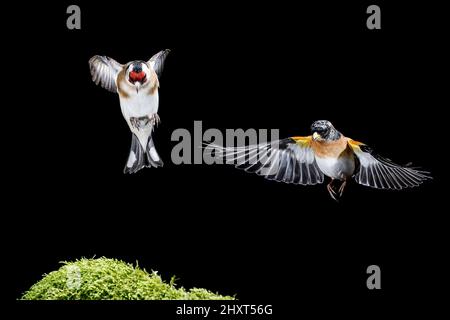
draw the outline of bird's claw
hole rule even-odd
[[[130,122],[131,126],[139,131],[141,127],[150,126],[156,126],[160,123],[160,119],[158,115],[158,114],[155,113],[150,116],[138,117],[130,117]]]
[[[339,199],[342,195],[343,189],[342,184],[337,192],[335,191],[333,185],[334,179],[332,179],[327,186],[327,189],[329,193],[333,200],[334,200],[337,202],[339,202]],[[345,188],[345,185],[344,186]]]
[[[130,117],[130,122],[133,127],[139,131],[139,119],[135,117]]]
[[[339,188],[338,193],[339,191],[339,197],[342,197],[347,181],[345,179]]]
[[[329,193],[333,200],[339,202],[339,200],[342,196],[347,182],[345,179],[339,187],[337,191],[333,188],[333,184],[334,180],[331,180],[329,184],[327,185],[327,189]]]
[[[161,122],[160,119],[159,115],[156,113],[155,113],[150,116],[152,117],[150,117],[148,122],[153,126],[159,126],[157,125]]]
[[[327,189],[329,193],[333,200],[338,201],[337,193],[334,190],[331,184],[331,183],[327,185]]]

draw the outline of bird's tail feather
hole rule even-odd
[[[156,150],[151,136],[149,138],[145,152],[139,140],[135,134],[133,134],[132,137],[130,152],[126,165],[124,169],[124,173],[135,173],[141,169],[145,167],[159,167],[163,165],[163,163],[158,154]]]
[[[147,144],[146,152],[147,162],[149,167],[159,167],[163,166],[163,163],[158,154],[155,147],[151,135]]]

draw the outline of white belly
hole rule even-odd
[[[316,161],[319,168],[325,175],[333,179],[337,179],[342,180],[346,179],[348,177],[352,176],[355,169],[355,160],[351,157],[329,158],[325,158],[315,157]]]
[[[145,151],[148,139],[154,127],[150,125],[148,127],[137,129],[133,127],[130,121],[131,117],[137,118],[146,116],[150,117],[158,112],[158,104],[159,100],[158,91],[156,91],[153,95],[149,95],[145,92],[140,91],[137,95],[136,92],[128,92],[129,96],[125,98],[120,96],[120,104],[122,113],[129,126],[130,130],[137,136]]]
[[[141,92],[138,94],[135,93],[126,98],[120,97],[120,103],[122,112],[125,119],[132,117],[136,117],[149,116],[158,112],[158,105],[159,99],[157,90],[154,95],[149,95],[143,92]]]

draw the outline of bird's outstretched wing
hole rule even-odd
[[[356,182],[363,185],[381,189],[401,189],[409,187],[414,187],[419,185],[424,181],[431,178],[429,172],[419,170],[406,166],[401,166],[394,163],[391,160],[383,158],[373,153],[372,149],[360,142],[349,139],[348,143],[359,160],[359,167],[354,176]]]
[[[170,51],[171,50],[167,49],[159,52],[153,56],[151,58],[148,62],[153,69],[156,73],[158,77],[160,77],[163,69],[165,59],[170,52]]]
[[[293,137],[262,144],[239,147],[233,147],[229,148],[211,144],[207,144],[204,148],[216,157],[224,159],[226,164],[233,164],[238,168],[264,176],[266,179],[289,183],[305,185],[312,185],[323,182],[324,176],[317,166],[313,151],[310,146],[311,140],[311,136],[306,137]]]
[[[109,57],[96,55],[89,60],[90,70],[92,76],[92,80],[97,84],[109,91],[117,93],[116,80],[118,74],[124,66]]]

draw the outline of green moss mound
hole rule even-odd
[[[65,262],[61,268],[46,275],[29,289],[22,297],[23,300],[233,300],[233,297],[215,294],[205,289],[194,288],[189,290],[175,287],[174,278],[166,284],[156,272],[149,273],[143,269],[115,259],[98,258],[96,259],[83,259],[72,262]]]

